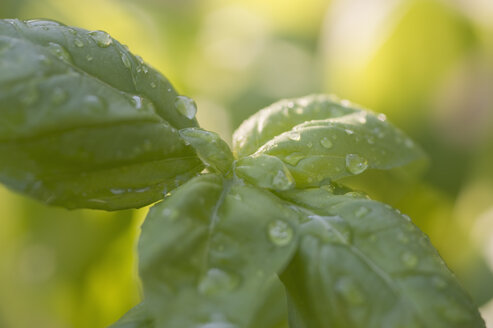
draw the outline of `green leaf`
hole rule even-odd
[[[152,207],[142,229],[142,235],[139,243],[140,271],[144,289],[144,297],[159,327],[209,327],[215,324],[222,327],[263,327],[267,328],[280,327],[285,318],[283,307],[277,304],[271,314],[262,313],[262,306],[272,303],[272,293],[279,295],[279,289],[275,287],[278,272],[282,271],[295,250],[297,237],[296,228],[297,214],[272,193],[210,174],[194,178],[176,190],[162,202]],[[262,322],[256,321],[257,316],[266,319]]]
[[[218,134],[198,128],[187,128],[179,131],[180,135],[186,143],[191,145],[196,151],[199,157],[205,165],[217,172],[226,175],[231,172],[234,158],[228,145],[220,138]]]
[[[155,326],[154,322],[147,309],[145,303],[140,303],[125,314],[122,318],[108,328],[154,328]]]
[[[422,151],[407,136],[387,122],[384,115],[376,115],[368,111],[351,107],[345,102],[338,102],[334,97],[318,95],[303,98],[293,101],[277,103],[259,112],[244,123],[235,133],[235,150],[240,157],[255,151],[254,156],[265,154],[277,157],[286,163],[296,182],[297,187],[317,186],[325,183],[327,179],[336,180],[344,177],[363,173],[367,168],[382,169],[389,169],[405,165],[415,160],[424,158]],[[308,119],[312,121],[302,122]]]
[[[296,204],[295,208],[305,216],[299,228],[300,237],[299,248],[291,263],[281,277],[289,295],[291,326],[296,327],[318,328],[403,327],[442,328],[485,327],[475,306],[456,280],[429,241],[428,237],[418,230],[408,217],[381,203],[349,194],[335,195],[325,189],[307,189],[285,192],[284,197]]]
[[[184,112],[183,97],[178,95],[166,79],[129,52],[127,48],[102,31],[89,31],[70,27],[51,21],[36,21],[0,20],[0,180],[10,188],[30,195],[44,202],[71,208],[87,207],[111,210],[143,206],[163,198],[165,193],[201,171],[203,167],[193,150],[182,141],[177,129],[196,126],[196,121]]]
[[[235,172],[237,176],[244,179],[248,182],[262,188],[266,188],[281,191],[292,189],[295,185],[295,182],[290,172],[285,165],[279,158],[272,156],[262,154],[258,156],[250,156],[239,159],[235,164]]]

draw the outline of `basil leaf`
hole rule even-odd
[[[448,328],[485,327],[475,306],[463,290],[424,234],[417,229],[406,216],[381,203],[349,194],[345,195],[334,195],[324,189],[307,189],[302,191],[291,191],[284,194],[304,216],[301,223],[299,248],[291,263],[281,277],[289,294],[292,325],[296,327],[322,328],[399,327]]]
[[[140,303],[129,311],[119,320],[115,323],[108,327],[111,328],[154,328],[155,326],[154,322],[152,318],[149,314],[147,309],[145,303]]]
[[[253,154],[264,144],[278,135],[290,130],[295,126],[304,122],[314,120],[318,120],[343,116],[356,112],[358,109],[346,106],[346,103],[341,103],[335,96],[327,95],[312,95],[300,98],[281,100],[259,111],[243,122],[233,135],[233,150],[239,158]]]
[[[341,104],[337,105],[332,98],[319,96],[298,99],[298,108],[294,104],[283,120],[283,113],[287,107],[284,103],[265,109],[251,118],[235,133],[237,152],[243,155],[243,148],[247,154],[255,147],[264,142],[253,156],[264,154],[277,157],[286,163],[296,182],[297,187],[317,186],[325,183],[327,179],[336,180],[344,177],[363,173],[367,168],[388,169],[405,165],[423,157],[422,151],[399,130],[388,123],[383,116],[355,108],[346,108]],[[299,120],[306,119],[309,115],[318,119],[295,125]],[[284,127],[289,129],[271,137]],[[319,119],[323,115],[333,118]],[[306,109],[302,104],[307,102]]]
[[[226,327],[258,327],[273,328],[269,324],[273,322],[282,322],[285,318],[276,316],[264,322],[256,322],[256,316],[273,293],[272,288],[277,278],[276,273],[283,270],[296,248],[296,225],[297,214],[286,206],[284,202],[269,192],[210,174],[194,178],[176,190],[162,202],[152,207],[143,226],[139,244],[140,270],[146,302],[159,327],[207,327],[214,324]],[[285,314],[281,311],[276,310],[279,316]]]
[[[28,194],[46,203],[72,208],[84,207],[111,210],[144,206],[163,198],[164,194],[202,170],[203,166],[193,150],[185,144],[179,135],[178,128],[196,125],[196,121],[180,114],[172,99],[181,100],[167,80],[131,54],[126,48],[103,32],[91,32],[50,21],[36,21],[0,20],[0,181],[12,189]]]
[[[245,157],[238,160],[235,165],[235,171],[236,175],[257,186],[262,188],[266,188],[281,191],[288,190],[294,188],[295,182],[290,172],[285,165],[278,157],[263,155]]]
[[[231,171],[234,158],[228,145],[220,138],[218,134],[198,128],[187,128],[179,131],[180,135],[186,143],[191,145],[196,151],[199,157],[206,166],[211,168],[216,172],[225,174],[226,175]]]

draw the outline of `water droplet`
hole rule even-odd
[[[64,90],[58,87],[54,89],[52,97],[52,103],[55,105],[60,105],[66,101],[67,99],[67,92]]]
[[[120,195],[125,193],[128,191],[125,189],[119,189],[113,188],[115,189],[110,189],[110,192],[115,195]]]
[[[197,107],[195,103],[195,101],[188,97],[184,96],[177,96],[175,101],[175,105],[179,113],[189,119],[193,119],[195,116],[197,111]]]
[[[272,187],[277,190],[281,191],[290,189],[294,184],[294,180],[290,175],[288,171],[287,173],[282,170],[278,170],[277,174],[274,177],[272,181]]]
[[[364,216],[369,213],[369,209],[367,207],[361,206],[355,213],[356,217],[360,218]]]
[[[48,44],[48,48],[50,52],[58,58],[66,62],[71,63],[72,61],[70,54],[69,54],[65,48],[60,45],[56,43],[51,42]]]
[[[325,138],[322,138],[320,142],[323,147],[327,149],[330,149],[333,145],[333,144],[327,137],[323,137]]]
[[[357,121],[362,124],[365,124],[367,121],[366,117],[366,113],[362,112],[360,116],[357,117]]]
[[[402,262],[409,268],[411,268],[415,267],[418,263],[418,258],[413,253],[409,252],[404,252],[401,257]]]
[[[343,107],[348,107],[352,104],[351,103],[349,100],[343,99],[345,100],[341,100],[340,102]]]
[[[99,96],[93,95],[89,95],[85,96],[83,101],[86,106],[90,109],[95,112],[102,112],[106,110],[106,106],[103,100]]]
[[[92,55],[88,54],[86,55],[86,59],[89,63],[90,62],[94,59]]]
[[[439,289],[442,289],[446,287],[447,283],[445,280],[440,277],[436,276],[432,278],[432,282],[435,287]]]
[[[89,34],[99,47],[104,48],[108,47],[109,46],[113,43],[111,36],[107,33],[103,31],[93,31],[89,33]]]
[[[137,95],[135,95],[131,97],[133,105],[137,110],[141,110],[143,108],[142,103],[143,105],[143,98]]]
[[[281,220],[275,220],[268,224],[268,235],[271,242],[278,246],[283,246],[288,245],[292,241],[293,237],[293,231],[289,224]]]
[[[348,304],[353,305],[359,305],[364,303],[365,299],[364,294],[354,281],[350,278],[343,278],[338,280],[335,286],[336,291],[337,291]]]
[[[289,164],[293,166],[296,166],[299,162],[299,161],[305,157],[303,154],[299,153],[292,153],[284,158],[284,161]]]
[[[351,135],[354,134],[354,131],[350,129],[345,129],[345,131],[347,135]]]
[[[142,57],[137,55],[135,56],[138,61],[141,65],[144,65],[144,61]]]
[[[156,88],[157,86],[155,82],[151,82],[150,84],[151,88]]]
[[[387,120],[387,118],[385,114],[381,113],[377,115],[377,119],[383,122]]]
[[[296,132],[292,132],[288,134],[288,138],[291,140],[295,141],[299,141],[301,138],[301,137],[300,133]]]
[[[218,268],[209,269],[205,276],[200,282],[198,288],[199,292],[205,295],[213,295],[234,290],[238,286],[240,281],[238,276],[229,273],[225,271]]]
[[[349,172],[356,175],[361,173],[365,171],[368,167],[368,163],[367,159],[356,154],[348,154],[346,157],[346,166]]]
[[[131,62],[128,56],[124,53],[121,54],[121,59],[124,65],[127,69],[130,69],[131,67]]]
[[[84,46],[84,44],[80,39],[76,38],[75,37],[74,42],[75,46],[79,48],[83,48]]]
[[[175,221],[179,216],[179,212],[175,209],[170,208],[166,208],[162,210],[162,216],[169,219],[171,221]]]

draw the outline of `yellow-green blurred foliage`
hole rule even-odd
[[[493,262],[493,2],[489,0],[252,0],[0,0],[0,18],[48,18],[85,28],[105,30],[166,75],[181,92],[196,99],[199,107],[198,119],[202,126],[218,132],[229,141],[232,131],[248,116],[279,98],[300,96],[320,92],[333,93],[388,115],[389,119],[420,143],[429,155],[430,165],[419,181],[397,171],[390,174],[370,173],[351,184],[407,213],[427,234],[478,304],[493,328]],[[0,327],[25,328],[105,327],[139,301],[140,293],[136,270],[135,245],[145,210],[108,213],[97,211],[72,211],[50,208],[0,187]]]

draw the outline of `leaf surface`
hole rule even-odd
[[[299,248],[291,263],[281,276],[289,296],[291,327],[322,328],[328,327],[339,328],[390,328],[401,327],[426,328],[485,327],[475,306],[456,280],[427,238],[406,216],[381,203],[364,198],[357,197],[352,193],[345,195],[335,195],[325,189],[308,189],[301,191],[291,191],[284,194],[304,216],[301,222]]]
[[[272,293],[279,296],[279,289],[275,286],[277,279],[276,273],[281,272],[296,249],[296,228],[297,214],[271,193],[211,174],[194,178],[176,190],[162,202],[152,208],[143,226],[139,244],[140,268],[146,302],[159,327],[211,327],[215,324],[219,327],[281,327],[285,319],[284,300],[275,298],[271,313],[266,313],[261,307],[272,303]],[[256,320],[258,315],[262,322]]]
[[[28,194],[44,202],[69,208],[85,207],[112,210],[143,206],[163,198],[165,193],[200,172],[203,166],[193,150],[185,144],[178,133],[178,129],[197,125],[195,118],[186,116],[188,106],[164,77],[129,52],[127,48],[102,31],[90,31],[69,27],[53,21],[36,21],[0,20],[0,181],[12,189]]]

